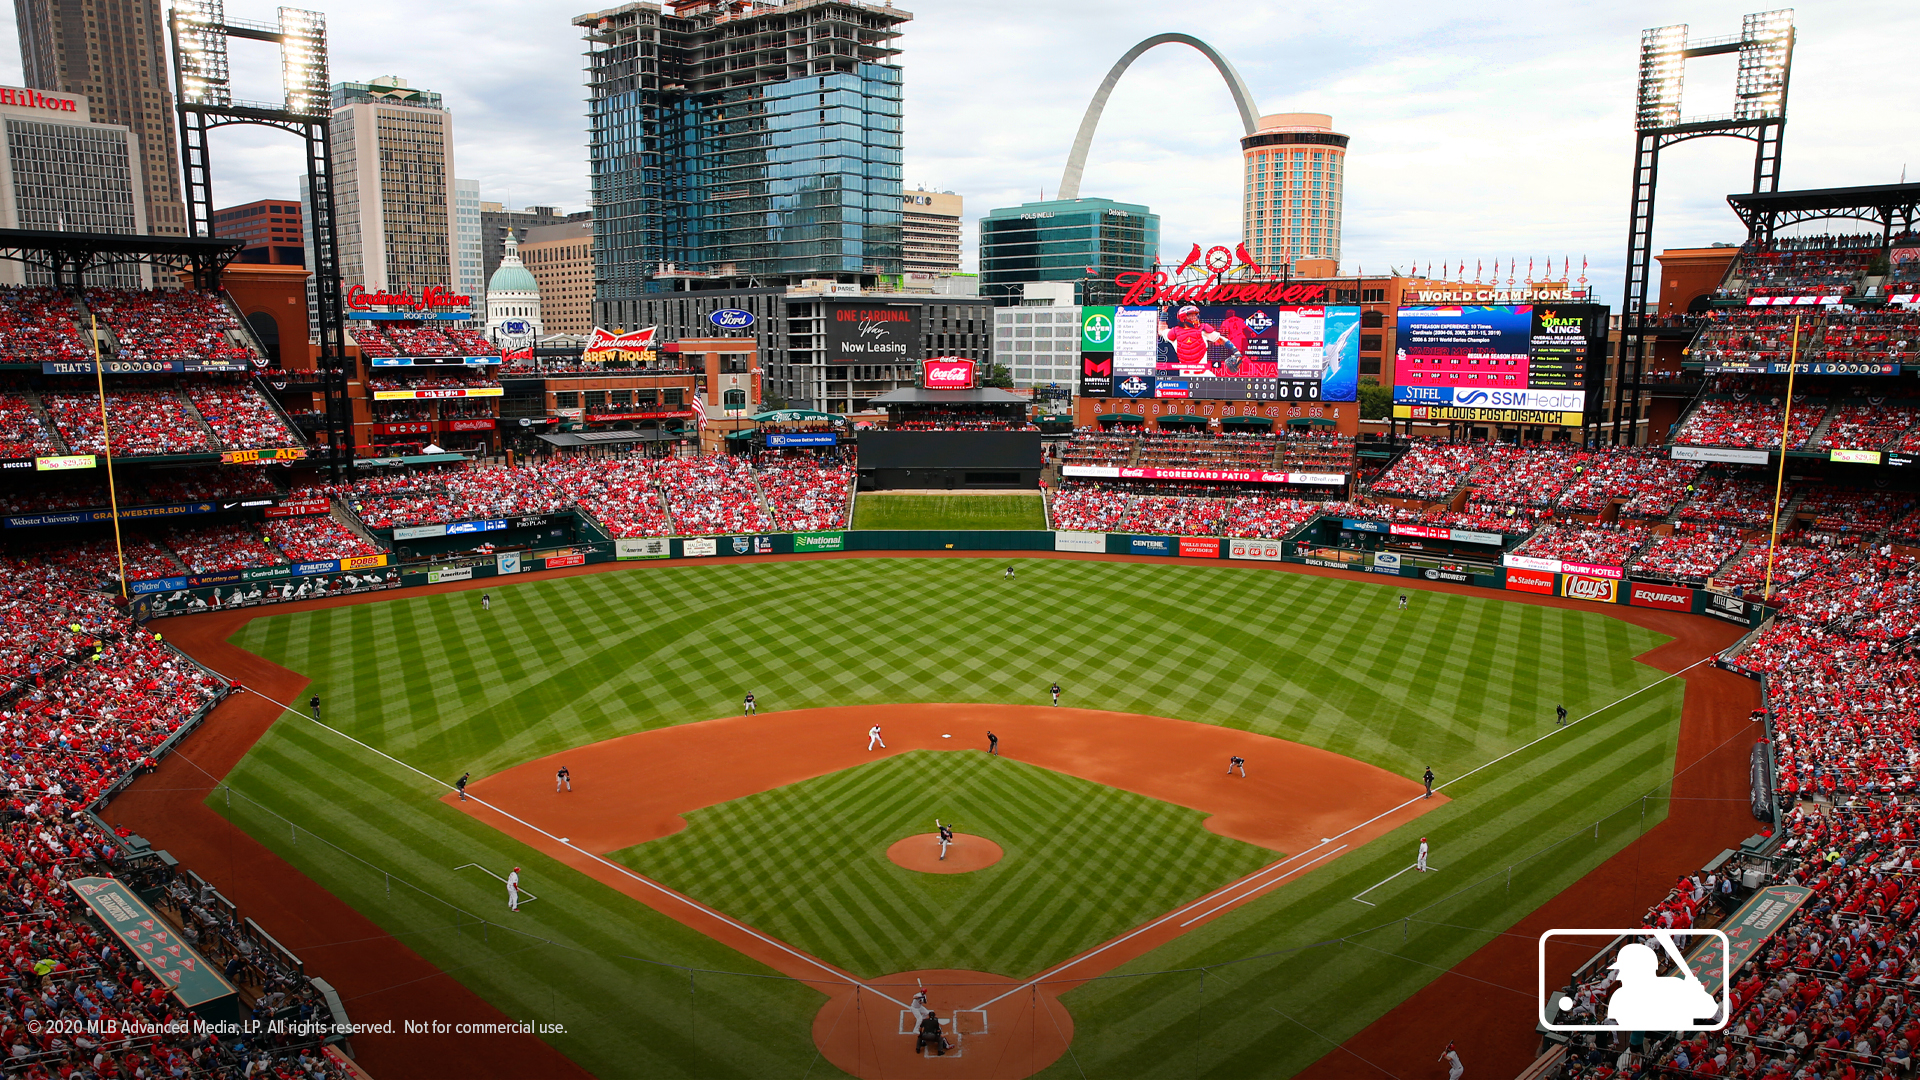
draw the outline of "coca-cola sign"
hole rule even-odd
[[[927,359],[923,365],[923,385],[929,389],[968,389],[974,387],[975,363],[971,360],[953,357]]]

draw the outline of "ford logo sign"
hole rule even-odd
[[[719,309],[710,314],[710,322],[716,327],[724,329],[744,329],[753,325],[755,321],[754,315],[749,311],[738,309]]]

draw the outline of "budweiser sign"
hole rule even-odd
[[[448,289],[436,286],[426,286],[418,297],[409,291],[395,292],[369,292],[360,284],[348,287],[346,298],[348,307],[353,310],[370,310],[376,307],[398,307],[421,312],[433,308],[457,308],[471,306],[471,297],[464,294],[457,294]]]
[[[611,332],[596,326],[583,352],[583,362],[598,363],[616,359],[632,361],[642,359],[638,354],[653,350],[657,326],[624,333]]]
[[[975,364],[972,360],[953,357],[927,359],[923,364],[923,385],[929,389],[967,389],[974,386]]]
[[[1114,282],[1124,288],[1121,305],[1160,305],[1182,303],[1217,305],[1242,304],[1303,304],[1323,302],[1326,298],[1326,285],[1319,283],[1293,283],[1264,281],[1224,282],[1215,273],[1196,283],[1169,284],[1170,278],[1165,272],[1127,271],[1117,275]]]

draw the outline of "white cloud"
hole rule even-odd
[[[1054,193],[1086,101],[1110,66],[1135,42],[1157,33],[1183,30],[1220,48],[1250,85],[1263,112],[1326,111],[1351,138],[1345,233],[1345,269],[1501,260],[1589,257],[1602,297],[1617,303],[1633,152],[1632,110],[1639,30],[1685,19],[1697,38],[1733,33],[1758,0],[1668,3],[1417,5],[1371,0],[1317,6],[1195,0],[1175,6],[1128,0],[1021,3],[1003,0],[901,0],[914,15],[904,34],[907,183],[964,194],[970,216]],[[486,199],[578,209],[588,200],[581,41],[570,21],[585,5],[474,0],[446,10],[356,1],[319,4],[328,15],[335,80],[394,74],[444,95],[455,113],[457,174],[480,181]],[[1146,204],[1162,215],[1165,250],[1238,238],[1240,195],[1239,120],[1218,74],[1195,51],[1167,45],[1143,55],[1113,93],[1093,147],[1081,193]],[[1920,122],[1905,105],[1903,76],[1920,21],[1910,4],[1862,2],[1800,8],[1782,187],[1797,188],[1895,182],[1906,163],[1920,176]],[[1753,158],[1748,143],[1703,139],[1664,155],[1656,248],[1741,238],[1723,197],[1746,188]],[[223,204],[294,195],[301,157],[293,139],[259,132],[221,132],[215,144],[216,195]],[[1729,111],[1732,66],[1698,61],[1688,74],[1688,113]],[[272,97],[278,72],[272,46],[233,43],[239,96]],[[267,0],[228,0],[232,17],[271,20]],[[0,57],[0,81],[19,81],[18,52]]]

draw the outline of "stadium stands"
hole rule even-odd
[[[330,516],[322,514],[273,520],[266,523],[263,529],[266,538],[288,559],[294,562],[306,562],[345,559],[379,554],[381,550]]]
[[[1568,513],[1601,514],[1611,503],[1622,503],[1620,517],[1640,520],[1661,520],[1668,516],[1683,498],[1688,484],[1695,480],[1705,467],[1699,463],[1673,461],[1659,448],[1611,448],[1583,470],[1577,468],[1575,477],[1563,488],[1556,509]]]
[[[109,390],[106,400],[114,453],[118,456],[208,453],[213,450],[207,431],[179,391],[171,389],[124,389]],[[73,453],[106,453],[106,438],[102,435],[99,396],[79,393],[49,393],[43,399],[60,435]]]
[[[282,421],[277,411],[256,386],[249,383],[212,383],[190,382],[187,388],[188,398],[226,449],[298,446],[301,442]]]
[[[500,356],[500,351],[479,332],[468,329],[444,329],[433,323],[396,320],[356,323],[349,331],[355,343],[367,357]]]
[[[169,531],[166,541],[168,547],[189,572],[197,574],[223,570],[282,565],[288,561],[283,553],[265,543],[257,527],[241,524],[231,524],[211,528],[189,529],[177,526]]]
[[[660,494],[652,485],[652,462],[643,458],[601,459],[582,465],[578,489],[579,505],[599,522],[615,538],[660,537],[670,535],[673,529]]]
[[[0,459],[23,458],[55,454],[59,451],[49,426],[41,420],[31,401],[22,393],[0,392]]]
[[[1687,445],[1745,448],[1777,448],[1781,443],[1784,405],[1779,401],[1709,399],[1700,401],[1673,437],[1674,442]],[[1818,426],[1825,410],[1823,405],[1796,398],[1786,436],[1787,449],[1799,449]]]
[[[811,456],[791,456],[764,461],[757,481],[772,511],[775,528],[782,531],[805,531],[843,529],[847,524],[848,494],[854,471],[843,465],[824,465]]]
[[[1643,526],[1633,525],[1606,526],[1565,523],[1542,528],[1514,550],[1514,554],[1536,558],[1565,560],[1604,566],[1623,567],[1652,540],[1651,530]]]
[[[1465,482],[1487,444],[1416,443],[1370,486],[1372,495],[1436,500],[1447,498]]]
[[[1743,246],[1738,261],[1729,273],[1729,281],[1717,291],[1722,298],[1743,298],[1747,296],[1853,295],[1863,274],[1880,251],[1885,238],[1876,234],[1776,238],[1770,245],[1752,241]]]
[[[1276,441],[1272,436],[1226,435],[1192,435],[1164,433],[1142,437],[1137,464],[1143,467],[1222,470],[1273,469],[1275,461]]]
[[[757,500],[746,462],[727,457],[707,457],[691,459],[663,459],[656,463],[655,478],[666,500],[677,535],[701,535],[772,531],[772,522]]]
[[[250,361],[255,355],[242,341],[239,323],[220,295],[196,290],[159,291],[89,288],[84,295],[87,306],[112,331],[119,346],[119,359],[137,361],[202,360]]]
[[[1636,574],[1695,583],[1703,582],[1740,549],[1741,541],[1735,536],[1713,530],[1672,534],[1655,540],[1632,562],[1631,571]]]
[[[1761,528],[1771,519],[1775,487],[1770,481],[1741,477],[1708,477],[1693,485],[1694,493],[1677,511],[1678,519],[1683,522],[1733,528]],[[1791,503],[1791,487],[1782,506]]]
[[[27,286],[0,286],[0,363],[40,363],[44,361],[91,361],[94,355],[93,347],[74,320],[78,313],[70,296],[52,288]]]
[[[1844,404],[1835,408],[1827,424],[1827,431],[1819,438],[1816,448],[1882,449],[1894,443],[1920,419],[1920,408],[1904,404]]]
[[[1346,502],[1322,502],[1254,494],[1241,494],[1228,499],[1225,517],[1221,523],[1221,534],[1228,537],[1255,539],[1284,539],[1303,524],[1321,514],[1365,515],[1362,509]]]

